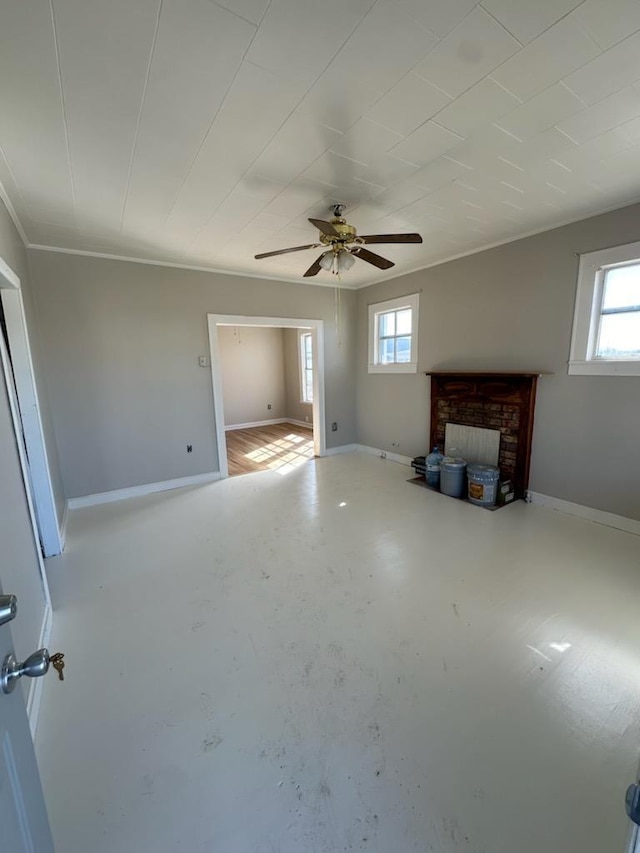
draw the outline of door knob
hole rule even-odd
[[[626,793],[625,802],[626,811],[628,816],[636,825],[640,825],[640,785],[636,784],[632,784],[628,788]]]
[[[21,677],[25,676],[33,678],[43,676],[48,672],[50,663],[50,657],[47,649],[43,648],[33,653],[23,662],[18,662],[13,654],[9,654],[5,657],[0,674],[0,687],[5,694],[10,694],[14,689],[17,682]]]
[[[17,613],[17,599],[15,595],[0,595],[0,626],[5,624],[13,620]]]

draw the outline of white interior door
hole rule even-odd
[[[0,850],[7,853],[53,853],[53,845],[26,710],[22,689],[15,689],[8,696],[0,691]],[[9,624],[0,625],[0,662],[11,652],[15,653]]]
[[[0,668],[6,656],[12,652],[20,661],[37,649],[38,627],[46,602],[39,550],[35,541],[35,531],[26,490],[18,443],[11,415],[11,401],[3,370],[0,368],[0,595],[3,581],[13,587],[4,591],[18,597],[18,614],[12,623],[20,648],[14,648],[12,632],[9,622],[0,625]],[[25,703],[26,692],[19,683],[10,695],[0,691],[0,852],[5,853],[53,853],[53,846],[39,776]]]

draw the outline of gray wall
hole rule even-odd
[[[299,329],[284,329],[284,352],[286,408],[286,417],[297,421],[306,422],[311,426],[313,422],[313,408],[311,404],[301,402],[300,364]]]
[[[422,371],[430,369],[546,370],[553,374],[539,379],[530,488],[534,491],[636,519],[640,517],[640,377],[567,376],[567,370],[579,254],[640,239],[640,205],[612,212],[358,291],[357,407],[360,442],[411,456],[424,453],[428,446],[429,380]],[[367,371],[367,304],[420,291],[419,371],[418,375],[370,375]]]
[[[218,338],[223,388],[225,426],[282,418],[286,416],[283,338],[283,328],[237,327],[221,326],[218,330]]]
[[[210,371],[198,366],[198,355],[208,354],[207,313],[323,319],[325,323],[326,421],[339,423],[338,433],[326,432],[329,447],[355,441],[355,292],[345,291],[342,298],[342,327],[336,334],[333,288],[299,285],[58,253],[29,250],[32,284],[38,311],[36,326],[43,352],[65,490],[67,498],[218,470]],[[193,453],[186,454],[186,444],[193,444]]]
[[[221,313],[325,319],[327,422],[338,421],[339,432],[326,431],[329,447],[356,441],[413,457],[428,447],[429,381],[423,374],[386,376],[367,374],[367,304],[420,290],[419,369],[550,370],[539,382],[530,488],[537,492],[640,519],[640,451],[636,437],[640,420],[640,379],[632,377],[570,377],[566,374],[579,253],[640,239],[640,205],[596,217],[358,291],[342,291],[342,326],[335,333],[334,290],[31,250],[29,260],[36,312],[30,324],[41,349],[60,457],[67,498],[218,469],[209,371],[198,367],[197,356],[208,353],[206,313]],[[20,264],[5,250],[6,260],[16,268]],[[185,444],[194,444],[194,453],[186,455]],[[286,416],[301,418],[287,406]]]

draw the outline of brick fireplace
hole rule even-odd
[[[515,498],[524,498],[528,485],[535,400],[538,374],[512,373],[430,372],[431,380],[431,447],[437,444],[444,451],[445,429],[447,423],[500,430],[499,466],[502,478],[514,481]]]

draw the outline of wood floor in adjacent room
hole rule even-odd
[[[640,539],[636,536],[520,501],[494,513],[406,483],[413,471],[402,465],[357,452],[312,460],[282,475],[273,471],[71,511],[65,554],[47,561],[55,614],[51,649],[66,653],[65,681],[45,678],[36,749],[58,853],[589,853],[625,853],[629,827],[624,808],[624,789],[635,778],[640,744]]]
[[[258,471],[277,470],[284,474],[313,457],[313,430],[289,423],[284,423],[227,431],[226,436],[229,477]]]

